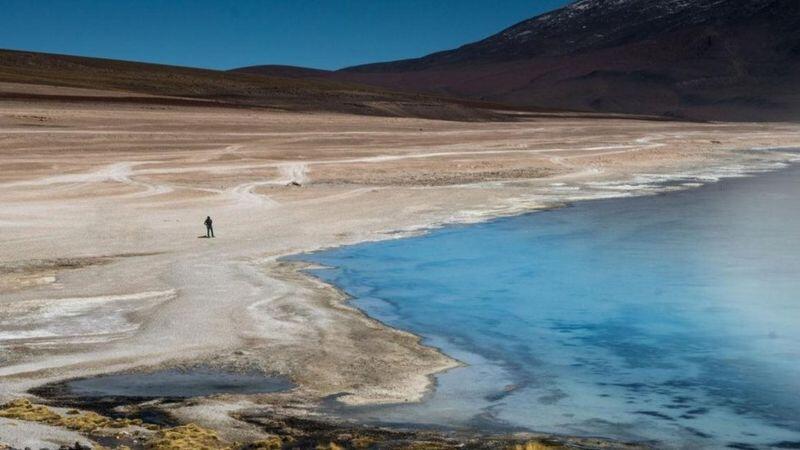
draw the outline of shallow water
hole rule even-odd
[[[163,397],[178,398],[206,396],[220,394],[255,394],[282,391],[294,387],[288,380],[278,377],[272,377],[257,373],[236,373],[207,369],[176,370],[172,369],[143,373],[122,373],[75,380],[66,383],[66,388],[70,394],[80,397],[119,397],[154,398]]]
[[[428,343],[469,364],[438,376],[438,387],[424,403],[364,408],[343,408],[340,413],[368,422],[392,422],[492,428],[519,427],[539,431],[657,441],[659,446],[674,448],[766,448],[771,445],[800,449],[800,183],[800,167],[794,166],[768,174],[727,180],[690,190],[652,196],[582,202],[570,207],[473,225],[445,228],[420,237],[364,244],[303,256],[307,260],[333,267],[312,272],[352,294],[355,305],[390,325],[420,334]]]

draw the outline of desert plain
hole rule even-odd
[[[237,419],[237,412],[261,408],[282,414],[313,415],[316,405],[330,396],[347,405],[420,401],[434,385],[434,375],[460,364],[410,334],[387,327],[348,305],[346,295],[304,273],[302,264],[280,259],[289,255],[372,240],[393,239],[447,224],[479,221],[593,198],[648,193],[647,182],[688,173],[712,177],[785,162],[793,156],[779,149],[800,147],[800,125],[785,123],[708,123],[566,113],[502,112],[495,121],[451,121],[243,107],[203,106],[91,101],[92,94],[105,99],[113,93],[74,88],[52,88],[3,83],[2,90],[81,96],[81,100],[11,97],[0,104],[0,403],[23,397],[41,401],[27,391],[49,383],[109,373],[200,365],[284,376],[296,386],[287,392],[259,395],[222,395],[168,406],[173,417],[220,431],[224,439],[256,439],[269,433]],[[27,439],[43,446],[85,439],[83,435],[51,425],[0,418],[0,443],[17,445]],[[216,238],[205,238],[205,216],[213,217]]]

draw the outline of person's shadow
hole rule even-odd
[[[210,238],[210,237],[205,235],[202,235],[198,236],[198,238]]]

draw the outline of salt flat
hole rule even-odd
[[[289,377],[298,387],[289,393],[239,398],[176,410],[178,415],[212,425],[233,420],[221,412],[256,403],[298,400],[310,405],[327,395],[342,394],[340,402],[360,404],[419,400],[431,386],[431,375],[456,365],[456,361],[420,344],[416,336],[386,327],[344,304],[341,293],[298,272],[294,265],[277,261],[282,256],[368,240],[392,238],[441,224],[471,221],[532,210],[575,199],[627,195],[634,180],[693,171],[714,175],[785,160],[786,154],[741,152],[746,149],[800,146],[800,126],[793,124],[696,123],[557,115],[524,116],[505,122],[461,122],[276,111],[258,109],[9,100],[0,103],[0,307],[0,400],[13,398],[38,385],[63,379],[118,371],[201,363],[230,367],[252,367]],[[200,239],[206,215],[214,219],[216,239]]]

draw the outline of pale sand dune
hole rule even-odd
[[[458,363],[421,344],[415,336],[387,328],[345,305],[341,294],[276,260],[280,256],[362,241],[389,238],[441,224],[517,213],[576,199],[628,194],[642,189],[641,181],[683,171],[707,175],[787,159],[787,155],[740,153],[739,148],[800,146],[800,126],[791,124],[706,124],[607,119],[541,118],[501,123],[467,123],[338,115],[282,113],[242,109],[84,105],[0,102],[0,261],[3,265],[1,311],[16,311],[26,320],[7,326],[0,320],[0,401],[46,382],[113,371],[201,361],[237,367],[254,366],[290,377],[299,387],[288,395],[263,396],[273,402],[288,397],[312,402],[326,395],[347,393],[340,400],[352,404],[419,400],[431,384],[431,375]],[[37,269],[25,261],[108,256],[109,263]],[[200,239],[206,214],[214,217],[217,239]],[[26,124],[24,117],[47,117],[42,123]],[[36,318],[32,308],[47,312],[47,318]],[[124,313],[109,304],[126,304]]]

